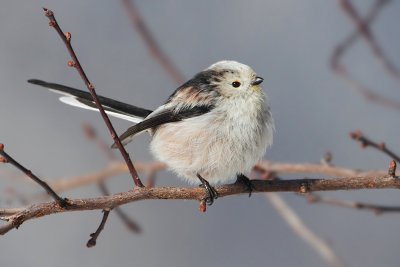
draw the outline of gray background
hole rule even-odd
[[[220,59],[234,59],[250,65],[265,79],[264,90],[269,94],[277,129],[273,147],[267,153],[267,159],[288,162],[317,162],[326,151],[333,152],[335,164],[352,168],[384,169],[390,159],[371,149],[361,151],[358,145],[347,136],[350,130],[361,129],[376,140],[384,140],[396,151],[400,151],[398,112],[366,102],[330,71],[328,62],[335,45],[353,31],[353,25],[341,11],[336,1],[271,0],[267,1],[171,1],[139,1],[138,6],[154,35],[181,71],[188,77]],[[38,78],[82,88],[83,84],[75,70],[66,67],[68,57],[65,48],[42,14],[42,6],[53,9],[63,29],[72,32],[73,44],[90,79],[96,86],[99,94],[154,109],[170,95],[176,86],[149,54],[140,36],[132,29],[128,16],[118,1],[2,1],[0,8],[0,139],[9,152],[40,176],[51,180],[97,170],[106,164],[106,159],[82,134],[81,123],[89,122],[111,143],[107,130],[98,114],[75,109],[59,103],[55,95],[25,82],[30,78]],[[192,201],[146,201],[127,205],[123,208],[141,224],[144,233],[137,235],[128,232],[116,216],[111,217],[95,248],[87,249],[85,243],[100,221],[100,211],[67,213],[30,221],[0,239],[0,266],[230,266],[325,266],[324,261],[291,231],[260,193],[249,199],[245,195],[220,199],[204,214],[199,213],[197,203]],[[400,241],[398,232],[399,214],[376,216],[372,213],[319,205],[311,205],[293,194],[282,194],[313,230],[328,241],[348,266],[398,266]],[[373,58],[364,42],[357,42],[344,61],[356,77],[385,95],[399,99],[399,84],[386,75]],[[399,1],[394,1],[381,15],[372,28],[389,56],[400,65]],[[400,204],[399,192],[392,190],[364,192],[340,192],[325,194],[340,198],[392,205]],[[1,166],[0,206],[7,205],[9,186],[21,192],[40,192],[39,188],[10,180],[17,172],[10,166]],[[153,158],[148,152],[148,137],[142,136],[127,147],[134,160],[149,161]],[[125,175],[112,180],[109,184],[114,192],[131,189],[130,176]],[[94,186],[64,193],[67,197],[86,197],[100,195]],[[168,172],[161,172],[158,185],[184,185]],[[355,3],[364,14],[374,1],[359,1]],[[113,119],[119,133],[128,127],[129,123]]]

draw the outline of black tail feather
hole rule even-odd
[[[94,104],[90,93],[77,89],[63,85],[55,83],[49,83],[41,80],[35,79],[29,79],[28,82],[29,83],[37,85],[68,94],[73,96],[86,105],[91,106]],[[151,112],[153,111],[138,107],[118,101],[102,96],[98,96],[100,101],[102,105],[121,112],[127,114],[135,116],[144,118],[148,116]]]

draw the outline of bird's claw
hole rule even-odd
[[[242,174],[238,174],[240,175],[237,175],[237,179],[235,183],[236,184],[241,184],[245,186],[246,187],[246,191],[249,193],[249,197],[251,197],[251,195],[255,188],[254,187],[254,186],[249,178]]]

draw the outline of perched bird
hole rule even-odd
[[[274,122],[264,94],[260,84],[264,81],[250,67],[235,61],[219,61],[197,74],[191,79],[176,89],[163,105],[152,111],[127,104],[108,98],[99,96],[100,101],[108,114],[136,123],[124,132],[120,137],[122,143],[126,146],[137,134],[147,131],[152,137],[150,145],[152,154],[159,160],[163,162],[180,177],[193,184],[200,181],[208,193],[207,204],[211,205],[218,194],[211,185],[230,182],[236,178],[238,182],[244,183],[251,194],[252,187],[251,181],[245,176],[264,154],[267,147],[272,144],[274,126]],[[46,87],[58,93],[65,94],[60,99],[63,103],[83,108],[97,110],[89,93],[62,85],[32,79],[27,82]]]

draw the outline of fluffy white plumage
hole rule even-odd
[[[215,108],[204,115],[186,119],[180,122],[161,125],[153,136],[151,143],[151,150],[154,156],[159,160],[166,163],[171,169],[190,183],[198,184],[197,174],[199,174],[211,184],[227,183],[235,180],[237,174],[247,174],[264,154],[267,147],[272,144],[274,125],[269,108],[266,104],[265,97],[259,85],[252,85],[256,77],[256,73],[248,66],[234,61],[221,61],[210,66],[207,70],[217,71],[224,74],[213,83],[215,89],[221,95],[216,101]],[[173,100],[155,111],[149,117],[166,108],[182,105],[193,105],[192,101],[188,104],[182,99],[175,101]],[[232,87],[233,81],[238,81],[242,84],[237,88]]]

